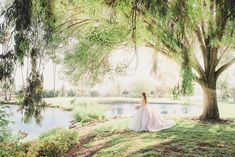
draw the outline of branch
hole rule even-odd
[[[170,59],[176,61],[178,64],[179,60],[178,60],[168,53],[167,54],[167,50],[160,48],[162,49],[159,49],[153,44],[145,40],[145,44],[146,42],[145,46],[153,49],[160,52],[160,53],[164,55]]]
[[[84,25],[85,24],[89,23],[90,22],[92,21],[89,19],[85,19],[81,21],[79,21],[70,25],[63,29],[58,32],[61,33],[67,29],[68,29],[75,26],[79,27]]]
[[[207,60],[207,51],[206,46],[204,40],[205,37],[203,37],[201,30],[199,27],[200,26],[196,26],[195,30],[194,30],[198,40],[200,44],[200,47],[202,51],[203,60],[204,60],[205,69],[207,69],[208,62],[207,64],[208,61]]]
[[[68,19],[64,21],[55,27],[55,31],[56,30],[60,28],[68,23],[72,23],[76,21],[81,21],[85,19]]]
[[[205,81],[203,79],[196,76],[195,75],[196,79],[195,80],[199,85],[204,86],[205,86]]]
[[[228,45],[223,51],[221,49],[221,53],[218,59],[217,58],[216,67],[218,65],[220,61],[228,51],[229,47]]]
[[[204,76],[205,73],[202,67],[194,53],[192,55],[194,63],[195,62],[192,66],[198,73],[199,74],[201,78],[205,78],[205,74]]]
[[[220,74],[224,71],[230,66],[234,63],[235,63],[235,58],[234,58],[227,63],[220,67],[216,72],[216,78],[218,78]]]

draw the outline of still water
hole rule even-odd
[[[175,114],[180,115],[194,115],[200,113],[201,113],[202,109],[200,106],[191,105],[173,104],[149,104],[150,108],[152,108],[160,114],[165,114],[171,115]],[[135,106],[137,105],[131,104],[113,104],[111,108],[107,113],[107,116],[111,117],[115,116],[128,117],[133,115],[136,111]]]
[[[44,118],[41,125],[37,125],[33,119],[30,123],[26,124],[22,122],[22,116],[20,112],[17,112],[18,106],[14,105],[10,105],[8,109],[7,110],[8,113],[11,113],[10,120],[15,122],[10,127],[13,133],[17,133],[19,130],[28,133],[27,139],[33,139],[37,138],[40,134],[49,130],[50,129],[57,127],[62,127],[69,128],[70,122],[73,118],[73,112],[66,111],[56,108],[47,108],[42,114]],[[188,105],[188,106],[177,104],[149,104],[150,107],[156,109],[156,111],[162,114],[175,115],[173,114],[182,115],[192,115],[196,113],[196,114],[201,112],[202,110],[200,106],[196,106]],[[107,118],[108,117],[113,117],[117,116],[124,117],[129,117],[133,115],[136,111],[135,106],[137,105],[129,104],[110,104],[106,113]]]
[[[13,133],[17,133],[19,130],[24,132],[28,133],[27,139],[32,139],[37,138],[40,134],[49,130],[50,129],[57,127],[62,127],[69,128],[70,121],[72,120],[72,112],[64,111],[60,109],[56,108],[47,108],[42,114],[44,119],[43,120],[41,125],[37,125],[35,121],[33,120],[29,123],[26,124],[22,122],[22,116],[21,112],[17,112],[18,106],[14,105],[10,105],[8,109],[7,107],[7,112],[11,114],[10,116],[10,120],[14,122],[14,124],[11,124],[10,127]]]

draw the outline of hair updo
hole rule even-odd
[[[142,95],[144,99],[144,103],[147,104],[147,100],[146,93],[144,92],[142,92]]]

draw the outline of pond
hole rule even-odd
[[[47,131],[52,128],[58,127],[62,127],[69,128],[70,121],[72,120],[72,112],[64,111],[60,109],[56,108],[48,108],[42,113],[43,117],[43,120],[41,125],[37,125],[35,121],[33,120],[29,123],[26,124],[22,122],[22,116],[21,112],[17,112],[18,106],[14,105],[10,105],[9,108],[6,109],[9,114],[10,112],[10,120],[14,122],[10,127],[13,133],[17,133],[20,130],[24,132],[28,133],[27,139],[33,139],[37,138],[40,134]]]
[[[155,110],[160,114],[166,115],[166,114],[170,115],[174,114],[181,115],[188,115],[186,114],[194,115],[202,112],[202,110],[201,106],[190,105],[174,104],[149,104],[150,108],[156,109]],[[113,104],[110,110],[106,113],[108,117],[112,117],[116,116],[127,117],[132,116],[136,111],[137,110],[135,108],[136,104]]]
[[[69,128],[70,122],[73,118],[73,112],[65,111],[61,109],[57,108],[47,108],[42,114],[44,118],[41,125],[37,125],[33,119],[30,123],[26,124],[22,122],[22,116],[20,112],[17,112],[18,106],[14,105],[10,105],[7,109],[7,113],[12,113],[9,120],[14,121],[14,124],[11,124],[10,128],[12,129],[13,133],[17,133],[20,130],[24,132],[28,133],[27,139],[33,139],[37,138],[40,134],[49,130],[50,129],[57,127],[62,127]],[[150,107],[155,109],[161,114],[166,114],[170,115],[175,114],[179,115],[181,114],[185,115],[190,114],[196,114],[201,113],[202,110],[200,106],[196,106],[190,105],[187,106],[179,104],[149,104]],[[133,115],[136,111],[135,106],[137,105],[131,104],[110,104],[107,113],[106,111],[106,116],[109,117],[113,117],[117,116],[124,117],[129,117]]]

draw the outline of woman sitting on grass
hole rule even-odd
[[[143,91],[142,96],[142,101],[140,106],[137,106],[138,111],[136,113],[131,121],[129,125],[129,129],[136,131],[149,131],[151,132],[169,128],[174,126],[175,124],[175,122],[170,120],[164,120],[158,115],[156,111],[150,108],[147,102],[147,98],[145,93]]]

